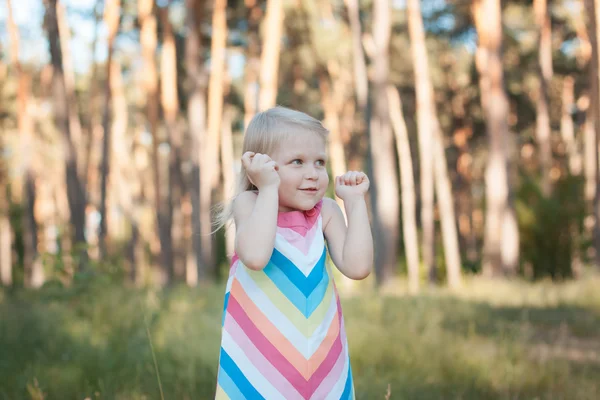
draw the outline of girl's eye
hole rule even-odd
[[[291,162],[294,165],[301,165],[302,163],[303,162],[299,159],[296,159]]]
[[[316,162],[317,166],[323,166],[325,165],[325,161],[323,160],[319,160]]]

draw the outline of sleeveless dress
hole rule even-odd
[[[326,262],[327,250],[324,239],[321,212],[322,200],[310,211],[279,212],[275,245],[269,264],[262,271],[253,271],[244,266],[235,254],[232,259],[225,295],[216,394],[216,399],[320,400],[325,399],[355,399],[348,347],[339,297],[331,271]]]

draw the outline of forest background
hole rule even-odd
[[[361,283],[336,276],[345,309],[357,398],[544,398],[595,399],[600,396],[600,201],[599,0],[334,0],[104,0],[6,0],[0,8],[0,398],[207,399],[214,395],[222,306],[235,226],[213,233],[214,208],[233,196],[245,126],[255,113],[278,104],[298,109],[321,120],[330,131],[328,167],[332,176],[353,168],[367,171],[373,183],[368,200],[376,249],[374,273]]]

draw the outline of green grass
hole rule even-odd
[[[600,399],[600,279],[592,277],[583,281],[557,285],[548,283],[532,284],[471,280],[459,295],[440,289],[428,289],[418,296],[408,296],[401,289],[378,296],[365,285],[357,287],[361,294],[344,297],[343,304],[358,399],[384,399],[389,386],[392,399]],[[161,291],[127,288],[100,281],[90,285],[80,284],[69,289],[49,288],[38,291],[0,292],[0,399],[161,399],[159,384],[147,331],[151,337],[165,399],[210,399],[214,393],[224,287],[218,286],[193,289],[182,287]]]

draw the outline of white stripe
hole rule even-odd
[[[259,393],[266,399],[270,399],[279,400],[285,397],[279,392],[253,365],[239,346],[225,329],[223,332],[223,343],[222,345],[224,349],[234,361],[243,374]]]
[[[312,242],[306,255],[301,251],[290,243],[280,234],[276,234],[275,248],[279,251],[302,271],[305,276],[308,276],[312,270],[314,266],[319,260],[323,252],[325,244],[324,237],[322,233],[321,218],[314,227],[317,231],[314,236]]]
[[[237,274],[237,278],[245,292],[252,301],[270,321],[294,346],[307,360],[308,358],[308,347],[306,338],[287,317],[287,316],[280,311],[257,285],[243,268],[238,268]]]

